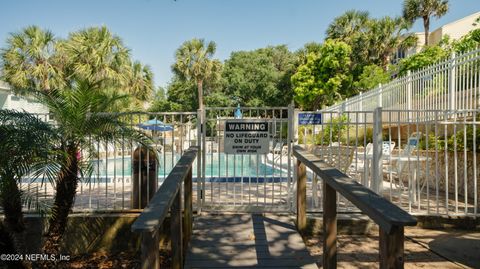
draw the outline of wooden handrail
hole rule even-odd
[[[297,227],[300,232],[304,232],[306,228],[306,167],[309,168],[323,180],[323,192],[324,206],[323,210],[324,260],[323,266],[326,268],[336,268],[336,236],[337,232],[336,221],[336,192],[338,192],[355,205],[364,213],[380,226],[380,268],[403,268],[404,259],[403,258],[404,226],[415,226],[417,222],[415,218],[397,206],[366,187],[360,184],[337,169],[330,166],[325,163],[319,158],[303,149],[301,146],[295,146],[293,150],[293,154],[297,159]]]
[[[188,245],[192,232],[193,217],[192,214],[192,166],[198,152],[198,147],[190,147],[182,156],[140,215],[131,227],[132,232],[142,232],[142,258],[141,256],[142,264],[141,268],[159,268],[159,247],[158,232],[170,210],[170,225],[172,245],[172,268],[183,268],[184,251]],[[184,186],[184,206],[183,219],[181,212],[181,191],[182,183]]]

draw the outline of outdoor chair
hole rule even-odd
[[[357,148],[353,156],[353,160],[348,170],[348,175],[355,179],[360,180],[363,185],[367,185],[368,178],[365,176],[370,174],[370,170],[371,168],[370,163],[373,158],[373,143],[368,143],[364,150],[360,150]],[[388,164],[388,159],[392,152],[395,146],[395,142],[391,141],[383,141],[382,146],[382,159],[383,157],[382,164]]]
[[[347,174],[353,178],[360,180],[362,183],[366,181],[365,180],[366,158],[367,158],[373,154],[373,145],[372,143],[368,143],[364,148],[357,147],[354,152],[353,156],[352,161],[347,171]]]
[[[393,182],[395,178],[398,180],[398,184],[396,184],[399,188],[401,190],[405,188],[404,184],[403,179],[406,176],[410,178],[414,170],[418,165],[416,157],[413,153],[418,147],[419,142],[422,134],[419,132],[415,132],[408,138],[406,146],[399,152],[398,156],[391,156],[389,160],[385,159],[383,160],[388,162],[383,166],[383,171],[387,176],[388,179]],[[421,170],[420,171],[416,171],[417,175]]]

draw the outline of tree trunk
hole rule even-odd
[[[5,219],[4,220],[4,233],[3,237],[9,237],[9,240],[3,241],[6,245],[1,247],[9,250],[12,252],[3,252],[1,253],[22,254],[26,254],[25,239],[25,226],[22,209],[21,194],[14,177],[11,177],[5,177],[4,181],[2,197],[2,206],[4,210]],[[12,268],[23,268],[26,266],[20,261],[17,263],[12,264]]]
[[[197,80],[198,97],[199,105],[199,109],[203,111],[204,107],[203,98],[203,80]]]
[[[55,199],[53,204],[51,218],[50,216],[48,230],[44,236],[43,252],[47,254],[59,254],[60,243],[67,224],[67,218],[72,208],[76,192],[78,181],[78,165],[77,152],[78,150],[74,143],[69,143],[67,146],[67,159],[65,165],[61,169],[56,187]]]
[[[16,252],[13,240],[10,233],[6,230],[6,228],[3,223],[0,223],[0,253],[3,254],[12,254]],[[17,269],[23,269],[27,267],[20,261],[1,261],[0,259],[0,268]]]
[[[425,37],[424,46],[428,46],[429,44],[429,17],[427,16],[425,17],[423,17],[424,29],[424,33]]]

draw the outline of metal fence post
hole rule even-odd
[[[197,186],[197,213],[201,213],[202,207],[202,197],[203,193],[201,182],[202,184],[202,179],[201,181],[202,175],[202,149],[203,151],[201,139],[202,137],[202,114],[203,116],[202,110],[198,109],[197,112],[197,122],[196,126],[197,130],[197,145],[199,149],[197,155],[197,174],[196,178]]]
[[[381,82],[378,87],[379,89],[378,102],[378,106],[381,107],[383,106],[383,90]]]
[[[292,102],[288,107],[288,130],[287,134],[288,148],[287,146],[288,152],[288,159],[287,163],[288,167],[287,182],[287,202],[290,212],[294,209],[291,201],[292,193],[291,187],[293,183],[292,176],[292,157],[293,159],[292,151],[292,147],[296,137],[298,134],[297,130],[298,126],[297,123],[298,123],[296,119],[298,115],[298,111],[294,110],[294,103]],[[296,170],[294,168],[293,177],[296,178]]]
[[[450,101],[449,105],[449,109],[453,111],[454,110],[456,109],[456,56],[455,52],[452,52],[451,57],[450,67],[449,78],[449,88],[448,86],[449,94],[449,101]]]
[[[412,119],[411,118],[411,112],[410,112],[412,109],[412,79],[411,72],[409,69],[407,72],[407,101],[407,110],[409,110],[408,115],[408,120]]]
[[[201,198],[202,198],[201,204],[203,208],[205,201],[205,195],[206,197],[205,190],[206,190],[205,185],[205,180],[206,160],[206,138],[207,134],[206,115],[206,108],[204,108],[201,115],[201,119],[202,143],[201,151],[202,155],[202,168],[201,170],[202,194]]]
[[[359,94],[360,105],[359,103],[359,111],[363,111],[364,110],[363,101],[364,103],[362,93],[361,91]],[[363,122],[364,121],[364,117],[363,113],[360,113],[359,116],[359,120],[358,118],[357,123],[359,122]]]
[[[381,195],[383,178],[382,171],[382,153],[383,155],[382,146],[383,143],[382,138],[382,107],[377,107],[373,113],[373,145],[372,168],[372,184],[371,186],[372,190]]]

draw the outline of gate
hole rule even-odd
[[[201,149],[201,156],[197,172],[199,176],[197,182],[197,204],[201,206],[201,210],[214,211],[243,211],[247,212],[272,211],[289,211],[292,207],[292,160],[291,155],[292,151],[293,107],[276,107],[224,108],[208,107],[203,111],[199,111],[203,123],[200,127],[201,137],[198,142]],[[233,119],[258,120],[269,122],[269,148],[267,154],[229,154],[224,152],[225,121]]]

